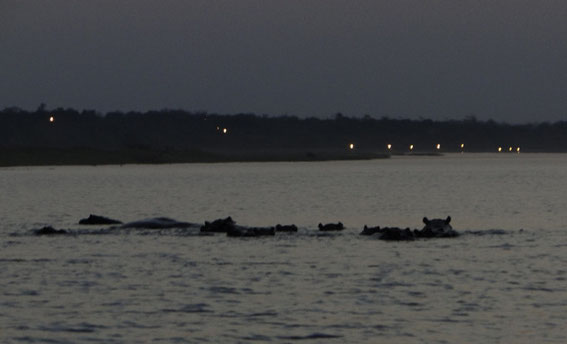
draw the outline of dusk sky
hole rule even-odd
[[[113,110],[145,110],[169,108],[224,113],[252,112],[260,114],[328,117],[340,111],[346,115],[403,118],[461,119],[468,116],[516,123],[567,120],[567,0],[472,0],[450,1],[398,0],[392,1],[278,0],[100,1],[53,1],[0,0],[0,108],[16,106],[31,110],[46,102],[48,108],[69,107],[107,112]]]

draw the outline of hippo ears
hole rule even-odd
[[[427,223],[428,225],[430,221],[429,221],[427,217],[424,217],[423,219],[423,223],[427,225]]]
[[[449,224],[451,220],[451,218],[452,217],[448,216],[445,221],[445,224]]]

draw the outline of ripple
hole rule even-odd
[[[279,339],[288,340],[304,340],[323,339],[335,339],[344,337],[340,335],[336,335],[321,333],[313,333],[308,335],[302,336],[280,336],[276,337]]]
[[[263,335],[262,335],[255,334],[251,335],[244,337],[240,338],[243,340],[250,341],[258,341],[267,342],[271,341],[271,337],[270,337]]]
[[[502,243],[504,244],[496,245],[491,245],[486,247],[491,248],[499,248],[503,249],[508,250],[515,248],[517,246],[507,243]]]
[[[19,342],[30,343],[40,343],[59,344],[73,344],[73,342],[71,341],[65,340],[51,339],[41,338],[37,338],[29,336],[25,336],[21,337],[14,337],[14,341],[15,340]]]
[[[215,293],[226,294],[240,294],[240,293],[237,288],[227,287],[209,287],[208,290]]]
[[[13,246],[20,245],[24,243],[23,241],[19,241],[9,240],[2,243],[2,245],[3,248],[8,248]]]
[[[44,258],[32,259],[12,258],[13,259],[8,258],[6,259],[0,259],[0,263],[26,263],[30,262],[31,263],[39,263],[50,262],[53,260]]]
[[[467,230],[462,233],[464,234],[477,236],[496,235],[506,235],[514,233],[515,232],[505,230],[497,229],[489,229],[487,230]],[[519,230],[520,233],[524,230]]]
[[[204,303],[199,303],[195,304],[189,304],[177,309],[163,309],[162,312],[169,313],[213,313],[213,311],[209,309],[208,310],[209,305]]]
[[[550,293],[560,291],[559,289],[554,289],[542,287],[532,286],[528,286],[520,289],[523,289],[521,290],[534,291],[539,291],[546,292]]]
[[[24,289],[24,290],[4,292],[3,295],[8,296],[36,296],[40,295],[40,292],[36,290],[26,289]]]
[[[248,315],[248,317],[276,317],[280,314],[274,311],[266,311],[268,312],[253,313]]]
[[[63,325],[57,323],[55,324],[51,324],[48,326],[40,326],[38,329],[42,331],[51,332],[59,332],[82,333],[93,333],[100,329],[104,329],[108,328],[107,326],[99,325],[88,323],[81,323],[74,326]]]

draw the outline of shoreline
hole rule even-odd
[[[114,150],[104,150],[84,148],[13,148],[0,147],[0,167],[51,166],[84,166],[141,164],[150,165],[197,163],[275,162],[313,162],[388,159],[394,157],[440,157],[450,154],[457,154],[461,152],[402,152],[380,153],[365,151],[279,151],[275,152],[265,151],[241,152],[243,151],[221,152],[205,151],[196,149],[190,150],[162,150],[140,149]],[[464,152],[470,154],[501,154],[505,157],[513,153],[475,152]],[[534,153],[552,154],[560,152],[527,152]]]
[[[384,153],[331,151],[312,151],[300,152],[294,151],[272,152],[226,152],[222,153],[197,150],[142,150],[136,149],[115,151],[111,150],[99,150],[87,148],[60,149],[56,148],[0,148],[0,167],[37,166],[85,166],[108,165],[143,164],[211,163],[244,162],[311,162],[341,160],[359,160],[388,159],[392,155]]]

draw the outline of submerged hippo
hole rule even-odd
[[[116,220],[102,216],[90,214],[88,218],[82,219],[79,222],[79,224],[84,225],[103,225],[118,224],[122,224],[122,222],[118,220]]]
[[[383,229],[379,226],[373,227],[369,227],[366,225],[365,225],[362,232],[361,231],[360,235],[372,235],[378,233],[382,233],[384,229]]]
[[[449,215],[446,219],[434,219],[430,220],[426,217],[422,218],[425,225],[422,230],[414,230],[415,236],[419,238],[438,238],[455,237],[459,234],[454,230],[450,224],[451,218]]]
[[[410,241],[415,239],[414,233],[408,228],[403,229],[396,227],[387,227],[383,228],[379,238],[380,240],[393,241]]]
[[[372,235],[377,234],[379,240],[387,240],[406,241],[413,240],[417,238],[445,238],[458,236],[458,233],[450,226],[451,217],[449,216],[445,219],[434,219],[430,220],[426,217],[422,218],[425,225],[422,230],[414,229],[413,231],[408,228],[403,229],[396,227],[369,227],[365,225],[363,230],[359,235]]]
[[[363,230],[359,235],[370,235],[379,234],[378,239],[390,241],[402,241],[413,240],[415,239],[414,234],[408,227],[404,229],[396,227],[368,227],[365,225]]]
[[[248,237],[269,236],[274,236],[276,231],[274,227],[252,227],[234,226],[227,231],[227,236],[234,237]]]
[[[329,223],[324,225],[321,223],[318,224],[318,227],[320,231],[339,231],[344,229],[345,228],[343,224],[340,222],[336,223]]]
[[[42,236],[43,235],[55,235],[68,234],[68,232],[67,231],[62,229],[60,230],[54,229],[54,228],[50,226],[46,226],[40,229],[36,229],[32,231],[34,235]]]
[[[238,225],[230,216],[224,219],[218,219],[212,222],[206,221],[204,225],[199,229],[203,233],[225,233],[231,237],[250,237],[267,236],[271,236],[275,235],[276,229],[273,227],[247,227]]]
[[[205,221],[205,223],[200,229],[201,232],[218,233],[226,233],[230,230],[235,229],[236,224],[230,216],[224,219],[218,219],[211,222]]]
[[[186,222],[182,222],[172,219],[164,217],[158,217],[156,218],[152,218],[131,222],[125,224],[119,227],[122,228],[129,228],[152,229],[156,229],[179,228],[187,228],[193,226],[193,224]]]
[[[298,231],[298,227],[295,225],[294,224],[290,225],[283,225],[277,224],[275,227],[276,232],[296,232]]]

